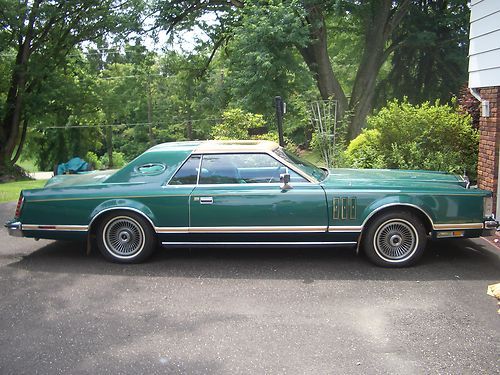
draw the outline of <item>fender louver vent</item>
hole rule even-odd
[[[356,219],[356,198],[352,197],[337,197],[333,199],[333,219],[347,220],[351,220]]]

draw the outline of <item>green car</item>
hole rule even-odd
[[[195,141],[166,143],[152,147],[120,170],[95,172],[85,174],[55,176],[41,189],[23,190],[20,196],[14,219],[6,224],[10,235],[49,239],[82,239],[88,241],[89,246],[95,243],[106,259],[121,263],[135,263],[147,259],[160,243],[168,247],[307,246],[352,246],[363,252],[378,266],[400,267],[414,264],[424,252],[428,238],[472,238],[494,231],[499,223],[492,216],[492,192],[469,188],[467,180],[461,176],[440,172],[389,170],[321,169],[302,160],[270,141]]]

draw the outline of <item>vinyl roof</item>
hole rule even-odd
[[[271,151],[279,147],[277,143],[265,140],[208,140],[206,141],[195,141],[175,142],[171,142],[159,144],[152,147],[147,151],[191,151],[196,154],[205,153],[217,153],[240,152],[254,152]]]
[[[215,141],[205,141],[201,143],[194,149],[193,153],[206,153],[229,152],[254,152],[271,151],[277,148],[278,144],[274,142],[265,140],[244,140],[240,141],[234,140],[219,140]]]

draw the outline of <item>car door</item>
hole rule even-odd
[[[327,202],[323,188],[318,184],[310,182],[266,153],[235,153],[233,154],[207,154],[203,155],[197,184],[190,197],[190,223],[189,232],[192,239],[203,241],[232,241],[236,242],[247,241],[308,241],[317,238],[327,231],[328,225]],[[287,172],[291,175],[290,189],[281,189],[280,174]]]

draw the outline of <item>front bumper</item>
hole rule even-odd
[[[22,229],[22,225],[21,222],[17,221],[12,221],[14,222],[7,222],[4,226],[7,228],[8,232],[9,235],[17,237],[23,237]]]

